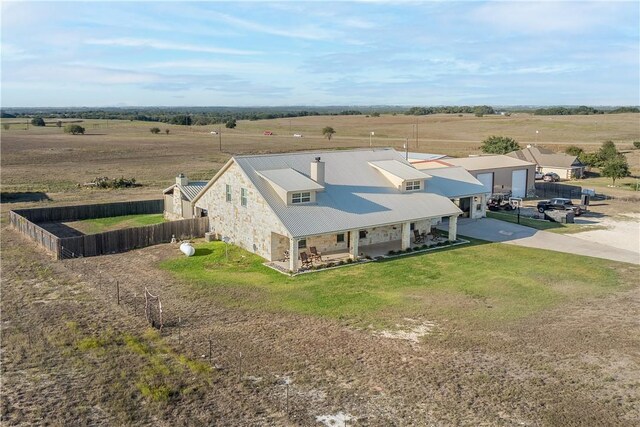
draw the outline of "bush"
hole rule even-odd
[[[110,179],[107,177],[98,177],[92,181],[97,188],[107,189],[108,188],[127,188],[134,187],[138,186],[135,178],[131,178],[127,179],[122,177],[114,179]]]
[[[170,130],[169,129],[165,129],[165,132],[168,136],[170,132]]]
[[[84,134],[85,130],[86,129],[81,126],[73,124],[69,124],[64,127],[64,132],[66,133],[70,133],[74,135],[79,134]]]
[[[579,156],[584,153],[584,150],[576,146],[572,146],[574,145],[570,146],[565,150],[565,153],[574,156]]]
[[[406,249],[405,252],[408,253],[412,252],[414,250],[410,247]]]
[[[355,261],[351,258],[348,258],[346,262],[349,264],[353,263]]]
[[[31,120],[31,125],[36,126],[43,127],[46,125],[44,120],[43,119],[39,117],[36,117]]]
[[[236,119],[230,119],[225,123],[225,127],[231,129],[235,128],[236,126]]]
[[[427,249],[428,247],[428,245],[424,244],[421,246],[421,249]]]
[[[634,148],[636,149],[640,149],[640,141],[634,141],[633,144]]]
[[[388,255],[394,255],[397,253],[393,250],[389,250],[388,253]]]
[[[481,148],[484,153],[493,154],[506,154],[513,151],[519,150],[520,148],[519,144],[513,139],[508,137],[498,136],[490,136],[482,142],[482,146]]]
[[[150,132],[153,134],[159,134],[161,130],[157,127],[152,127],[151,129],[150,127]]]

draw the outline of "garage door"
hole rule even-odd
[[[480,173],[482,174],[478,174],[476,178],[483,184],[485,188],[487,193],[493,193],[493,173]]]
[[[526,197],[527,170],[514,170],[512,173],[512,197]]]

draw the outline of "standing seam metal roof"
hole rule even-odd
[[[368,150],[293,153],[261,156],[241,156],[233,159],[253,183],[283,224],[295,238],[397,223],[432,217],[457,215],[462,212],[447,197],[422,190],[405,194],[393,187],[383,175],[367,162],[396,160],[407,166],[411,167],[397,151],[390,149],[374,149]],[[267,180],[259,176],[259,172],[277,169],[290,168],[308,177],[310,173],[310,165],[318,155],[325,163],[325,191],[317,193],[317,203],[307,204],[286,205],[280,198]]]

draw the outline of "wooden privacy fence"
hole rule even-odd
[[[25,209],[10,211],[10,222],[14,228],[52,253],[58,259],[74,257],[93,256],[122,252],[157,244],[170,242],[172,238],[181,239],[203,237],[209,226],[208,216],[168,222],[152,225],[122,229],[95,234],[70,237],[58,236],[44,229],[37,223],[50,222],[62,222],[125,215],[163,213],[163,199],[142,201],[60,207]]]
[[[148,200],[99,204],[80,205],[25,209],[15,210],[16,213],[34,223],[53,222],[64,222],[88,219],[140,214],[152,214],[163,213],[163,199]]]
[[[169,243],[174,236],[178,240],[183,239],[201,237],[208,231],[208,217],[202,217],[189,219],[173,221],[147,226],[129,228],[82,236],[59,238],[60,250],[60,258],[83,256],[96,256],[106,254],[117,253],[162,243]]]

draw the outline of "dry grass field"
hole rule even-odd
[[[2,272],[0,305],[2,342],[0,425],[315,426],[318,416],[353,416],[336,425],[365,426],[493,425],[562,426],[634,426],[640,424],[640,291],[638,266],[566,255],[553,257],[546,251],[478,242],[449,251],[289,278],[263,268],[247,255],[236,251],[226,260],[219,246],[199,244],[201,271],[189,271],[175,246],[168,244],[102,257],[57,261],[8,226],[7,209],[157,197],[179,171],[198,179],[208,179],[232,154],[369,146],[369,132],[374,130],[373,145],[401,147],[405,137],[411,139],[416,117],[334,116],[239,122],[236,130],[223,129],[221,152],[212,127],[159,126],[170,134],[151,135],[152,122],[85,121],[86,135],[70,136],[55,127],[1,130],[2,192],[45,192],[50,200],[36,202],[17,197],[1,204],[0,235]],[[464,155],[478,152],[479,141],[491,134],[512,136],[522,143],[535,142],[560,148],[574,144],[594,151],[603,140],[612,139],[625,151],[640,137],[637,114],[553,117],[523,115],[486,117],[436,115],[418,118],[418,151]],[[166,324],[161,334],[148,330],[142,312],[144,287],[161,296]],[[98,176],[135,177],[142,187],[119,190],[96,190],[76,187]],[[605,215],[630,211],[632,204],[608,201],[601,206]],[[330,142],[320,136],[322,127],[332,126],[338,132]],[[424,335],[415,341],[400,339],[402,330]],[[640,173],[637,150],[629,153],[636,174]],[[275,136],[262,136],[264,129],[275,132]],[[122,301],[116,301],[116,280]]]

